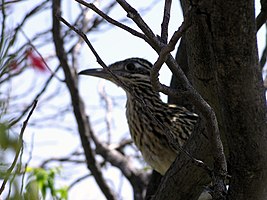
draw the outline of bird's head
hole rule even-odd
[[[110,65],[109,66],[110,72],[111,70],[114,75],[116,75],[118,79],[114,78],[109,71],[102,68],[87,69],[80,72],[79,71],[79,75],[86,75],[93,76],[105,79],[110,81],[122,87],[126,90],[125,86],[129,86],[129,88],[134,87],[144,86],[144,84],[150,87],[151,86],[150,81],[150,71],[152,67],[152,64],[146,60],[141,58],[130,58],[120,61],[116,62]],[[119,83],[118,78],[122,83],[123,81],[124,86]]]

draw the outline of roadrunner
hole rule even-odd
[[[152,67],[151,63],[144,59],[138,58],[130,58],[110,65],[109,68],[113,75],[107,70],[101,68],[95,69],[88,69],[80,72],[79,74],[94,76],[108,80],[123,88],[127,95],[126,110],[126,115],[131,136],[135,144],[141,152],[144,159],[151,167],[161,174],[164,175],[176,158],[179,148],[174,148],[170,143],[166,134],[171,134],[173,138],[180,147],[183,145],[190,135],[197,121],[198,116],[183,107],[167,104],[162,101],[158,92],[153,89],[150,80],[150,72]]]

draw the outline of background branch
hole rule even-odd
[[[103,193],[107,199],[117,199],[114,193],[112,190],[107,184],[103,177],[100,167],[95,158],[95,156],[92,150],[90,142],[90,133],[91,129],[86,119],[87,119],[84,109],[84,104],[82,100],[79,95],[77,85],[77,77],[75,71],[71,70],[69,66],[67,61],[67,57],[66,53],[64,49],[64,44],[61,36],[60,29],[60,22],[56,16],[61,12],[60,0],[53,0],[53,13],[52,11],[53,19],[53,29],[52,27],[53,37],[54,41],[57,55],[64,72],[67,86],[69,90],[71,97],[72,104],[80,136],[81,141],[84,151],[88,168],[91,172]]]
[[[163,16],[163,20],[161,26],[161,37],[162,43],[163,41],[166,45],[168,41],[168,29],[170,17],[171,6],[172,4],[172,0],[165,0],[164,12]]]

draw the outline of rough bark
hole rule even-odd
[[[219,93],[228,144],[229,144],[230,158],[229,162],[232,176],[229,189],[229,199],[255,199],[267,199],[267,172],[266,168],[267,164],[267,144],[266,111],[266,102],[259,63],[256,41],[256,30],[254,1],[243,0],[233,1],[225,1],[220,0],[213,3],[213,11],[211,15],[211,20],[210,27],[212,38],[218,77]]]
[[[208,21],[209,19],[209,13],[212,2],[204,2],[203,5],[199,6],[199,12],[197,16],[193,20],[193,25],[186,33],[185,37],[185,41],[187,57],[189,76],[191,82],[196,89],[202,96],[211,106],[215,112],[219,125],[221,136],[223,141],[226,154],[228,154],[227,145],[227,141],[225,138],[225,134],[224,126],[222,122],[221,106],[219,101],[217,76],[216,67],[212,43],[212,38]],[[181,3],[185,14],[189,6],[189,1],[182,0]]]

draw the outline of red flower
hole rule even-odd
[[[47,70],[46,65],[42,57],[37,54],[34,53],[32,49],[28,49],[26,52],[26,55],[28,59],[29,60],[32,67],[42,72],[48,71]]]

